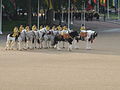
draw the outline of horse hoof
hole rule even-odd
[[[79,49],[79,47],[75,47],[75,49]]]
[[[73,50],[69,49],[67,50],[70,52]]]
[[[61,51],[61,49],[59,48],[56,49],[59,51]]]
[[[11,50],[14,50],[12,47]]]
[[[91,47],[87,47],[86,50],[91,50],[92,48]]]
[[[7,50],[7,48],[4,49]]]
[[[27,50],[27,48],[24,48],[24,50]]]

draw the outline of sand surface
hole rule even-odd
[[[98,30],[99,34],[99,35],[96,39],[92,47],[94,49],[90,50],[85,50],[85,44],[84,42],[80,42],[80,47],[79,51],[74,49],[71,53],[66,50],[58,51],[54,49],[47,49],[20,51],[15,50],[11,51],[8,51],[4,50],[5,40],[5,36],[0,36],[0,86],[0,90],[120,90],[120,30],[118,29],[111,29],[105,30]]]

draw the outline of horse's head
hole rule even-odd
[[[94,31],[91,35],[89,39],[89,42],[90,40],[92,44],[93,42],[93,41],[98,35],[98,33]]]
[[[96,32],[95,31],[93,35],[94,37],[94,38],[98,36],[98,33]]]

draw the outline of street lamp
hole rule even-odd
[[[107,14],[108,20],[110,18],[109,13],[109,0],[107,0]]]
[[[83,2],[84,10],[84,27],[85,25],[85,2]]]
[[[118,15],[118,19],[120,19],[120,12],[119,11],[120,11],[119,7],[120,5],[120,1],[118,0]]]
[[[73,6],[72,4],[71,13],[71,24],[73,24]]]
[[[70,0],[69,0],[68,7],[68,30],[70,30]]]
[[[82,25],[83,23],[85,27],[85,2],[83,0],[82,5],[82,10],[81,15],[81,19]]]
[[[1,0],[0,5],[0,34],[2,34],[2,0]]]
[[[63,5],[62,8],[62,22],[64,22],[63,17]]]
[[[55,11],[53,11],[53,21],[55,21]]]
[[[38,15],[37,26],[39,31],[39,21],[40,23],[39,17],[40,13],[39,12],[40,9],[39,4],[39,0],[38,1]]]

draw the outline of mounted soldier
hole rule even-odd
[[[20,25],[19,30],[20,34],[24,29],[23,25]]]
[[[82,41],[84,41],[84,37],[88,36],[87,35],[86,30],[86,26],[85,28],[84,24],[82,24],[80,30],[80,36]]]

